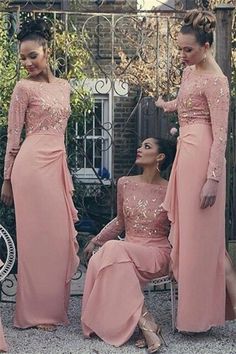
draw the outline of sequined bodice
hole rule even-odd
[[[139,237],[155,237],[168,236],[169,230],[169,224],[166,212],[160,207],[160,206],[164,199],[166,192],[166,187],[162,186],[152,185],[145,183],[138,183],[128,179],[123,183],[123,211],[125,222],[126,237],[129,238],[129,235],[133,236],[134,234]]]
[[[68,82],[64,80],[58,79],[51,83],[41,82],[43,83],[27,80],[21,80],[19,83],[27,96],[28,103],[25,116],[25,126],[27,135],[34,133],[43,133],[64,134],[66,127],[68,118],[70,114],[70,88]],[[18,96],[18,100],[21,100],[20,96]],[[22,98],[24,102],[25,98]]]
[[[194,70],[188,67],[185,71],[180,89],[178,95],[177,108],[179,120],[180,127],[191,124],[199,123],[211,125],[211,109],[213,105],[216,107],[226,99],[228,99],[228,85],[227,78],[222,76],[213,76],[210,74],[201,75],[197,75]],[[227,110],[227,104],[225,108]]]
[[[62,136],[64,135],[67,123],[70,113],[70,84],[65,80],[55,78],[52,83],[34,81],[25,79],[20,80],[16,85],[13,92],[10,105],[8,121],[8,140],[5,160],[4,175],[4,179],[9,179],[14,161],[14,157],[11,153],[12,149],[17,149],[20,145],[21,135],[23,127],[25,127],[26,135],[39,134],[54,134]]]
[[[96,242],[101,244],[108,239],[118,235],[123,231],[125,231],[125,239],[128,241],[135,241],[144,243],[155,242],[165,239],[166,244],[168,243],[167,239],[169,232],[170,224],[168,220],[167,214],[160,206],[164,200],[167,186],[162,186],[139,182],[135,178],[129,177],[123,177],[119,179],[118,190],[118,194],[117,217],[110,222],[100,233],[96,238]]]

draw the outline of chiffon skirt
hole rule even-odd
[[[172,223],[170,235],[170,240],[173,246],[171,254],[174,275],[178,283],[178,299],[177,326],[178,330],[196,332],[206,331],[213,326],[223,325],[225,321],[226,287],[225,278],[225,174],[225,169],[218,185],[217,200],[212,208],[200,209],[200,196],[201,190],[206,180],[212,137],[211,127],[203,124],[195,124],[181,128],[177,149],[177,153],[173,167],[163,207],[168,211],[168,216]]]
[[[67,312],[70,288],[70,280],[78,265],[76,235],[74,224],[77,214],[73,204],[71,195],[72,185],[67,167],[63,136],[48,134],[33,134],[26,138],[15,160],[12,172],[12,182],[16,216],[18,263],[16,308],[14,322],[15,327],[25,328],[41,324],[59,324],[68,323]]]
[[[95,255],[91,257],[87,270],[84,291],[82,306],[82,318],[81,318],[83,333],[88,338],[93,332],[106,342],[115,346],[119,346],[126,342],[133,333],[140,317],[144,299],[142,289],[143,285],[152,279],[167,274],[168,269],[170,249],[144,245],[126,241],[111,240],[106,242]]]

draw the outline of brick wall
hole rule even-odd
[[[100,12],[107,12],[104,15],[96,16],[87,15],[86,12],[77,15],[76,19],[78,31],[83,35],[86,33],[87,38],[86,43],[88,43],[93,57],[91,60],[91,67],[95,66],[96,72],[96,76],[100,78],[105,78],[107,74],[109,78],[113,77],[115,65],[120,61],[118,53],[121,48],[129,55],[134,55],[134,49],[129,48],[129,41],[125,38],[123,29],[125,28],[129,33],[133,30],[130,27],[130,19],[116,12],[123,12],[125,13],[136,10],[136,0],[130,1],[129,2],[123,1],[104,2],[100,7],[91,2],[84,2],[84,4],[89,11]],[[129,86],[128,95],[124,96],[119,96],[115,95],[114,100],[114,115],[113,119],[114,129],[114,143],[113,147],[114,159],[114,178],[125,175],[129,172],[135,159],[137,143],[137,114],[130,116],[136,104],[137,90]],[[112,32],[111,23],[116,23],[114,32]],[[113,15],[107,13],[108,12],[113,12]],[[84,27],[85,22],[88,24]]]

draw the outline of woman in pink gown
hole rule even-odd
[[[5,160],[4,181],[2,189],[2,200],[7,204],[11,204],[13,197],[15,207],[17,235],[18,264],[16,307],[14,321],[15,327],[24,328],[35,326],[47,330],[54,330],[58,324],[68,324],[67,312],[70,289],[70,280],[78,265],[76,235],[74,224],[77,214],[72,201],[72,184],[66,161],[66,155],[64,143],[64,134],[70,112],[70,87],[67,81],[54,77],[50,70],[48,63],[48,40],[50,36],[50,30],[45,20],[31,20],[24,23],[19,34],[21,62],[29,74],[28,79],[21,79],[16,85],[11,100],[8,125],[8,140]],[[21,133],[24,125],[26,133],[26,138],[20,147]]]
[[[180,133],[175,161],[173,166],[165,200],[163,204],[164,209],[168,211],[168,216],[171,221],[170,239],[172,244],[171,261],[173,273],[178,283],[179,294],[177,320],[177,329],[181,331],[196,332],[206,331],[213,326],[223,325],[225,321],[226,284],[231,305],[230,319],[235,318],[236,312],[236,276],[232,264],[225,250],[225,152],[227,137],[229,102],[229,92],[228,81],[215,61],[212,54],[213,31],[215,27],[215,17],[207,11],[194,10],[187,14],[179,34],[178,39],[182,60],[187,66],[184,72],[178,96],[174,101],[166,102],[161,98],[155,103],[167,112],[178,110]]]
[[[84,336],[89,337],[93,332],[106,342],[115,346],[120,346],[130,338],[138,323],[145,336],[150,354],[156,352],[161,345],[160,328],[149,313],[144,305],[144,299],[142,287],[154,278],[163,276],[168,273],[170,246],[168,239],[169,229],[169,223],[166,212],[159,208],[165,197],[167,181],[160,177],[159,169],[165,169],[174,155],[169,143],[161,139],[147,138],[137,152],[136,164],[143,167],[143,175],[119,178],[117,189],[117,217],[110,222],[89,244],[85,250],[85,254],[89,257],[96,246],[103,246],[90,259],[86,275],[82,307],[82,325]],[[125,241],[114,240],[125,230]]]

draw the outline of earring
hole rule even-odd
[[[203,61],[205,64],[206,60],[206,54],[204,54],[202,62]]]
[[[160,172],[159,165],[158,161],[157,164],[156,168],[158,172]]]

